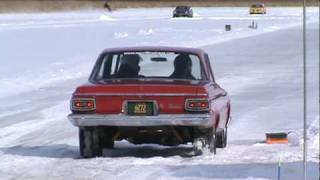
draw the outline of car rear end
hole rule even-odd
[[[128,81],[125,86],[117,83],[108,83],[101,85],[86,85],[79,88],[75,92],[71,101],[71,106],[72,114],[68,116],[74,126],[85,127],[106,126],[111,127],[120,134],[119,139],[125,139],[141,133],[145,134],[151,128],[150,137],[156,128],[158,135],[162,130],[164,135],[169,132],[164,131],[169,128],[170,131],[176,128],[178,129],[183,127],[190,131],[200,128],[211,128],[214,124],[214,116],[212,116],[210,109],[210,102],[208,98],[208,94],[203,87],[206,85],[206,82],[198,82],[194,84],[190,82],[179,82],[175,81],[169,82],[157,82],[157,84],[138,81],[133,81],[131,85]],[[183,141],[172,144],[174,145],[191,141],[191,139],[182,138]],[[163,141],[163,144],[169,145],[173,142],[168,143]],[[131,133],[127,133],[129,128]],[[149,142],[140,142],[144,144]],[[160,142],[151,142],[155,144]],[[187,133],[192,134],[192,132]]]
[[[266,9],[264,5],[262,4],[255,4],[257,5],[252,5],[250,8],[249,13],[252,14],[266,14]]]
[[[149,51],[143,52],[119,52],[104,54],[99,58],[90,78],[90,82],[77,88],[73,95],[70,105],[72,113],[68,117],[74,126],[79,127],[80,149],[82,157],[100,156],[102,148],[112,148],[115,140],[120,140],[125,139],[135,144],[148,143],[152,143],[166,145],[176,145],[191,142],[204,133],[216,126],[216,117],[212,110],[211,106],[213,102],[209,95],[208,88],[211,83],[205,70],[203,62],[199,54],[194,53],[172,52],[153,52]],[[139,56],[139,66],[133,69],[139,69],[139,74],[135,76],[124,77],[119,75],[121,67],[125,65],[134,64],[125,62],[126,57],[135,57]],[[176,62],[179,57],[189,57],[188,61],[192,66],[191,75],[185,77],[175,76],[176,68]],[[86,139],[91,139],[89,145]]]
[[[206,82],[197,81],[197,82],[173,80],[174,81],[168,81],[154,80],[152,83],[145,80],[120,80],[121,83],[115,82],[107,82],[99,85],[91,84],[83,85],[77,89],[72,98],[71,107],[73,113],[82,115],[86,114],[90,115],[94,114],[111,115],[122,115],[128,118],[135,116],[143,117],[152,116],[156,118],[166,114],[174,115],[194,113],[203,111],[206,112],[210,111],[207,103],[203,108],[203,109],[191,106],[189,107],[190,103],[202,99],[206,102],[208,102],[208,94],[204,88]],[[143,104],[141,112],[139,110],[135,105]],[[108,122],[101,122],[107,125]],[[134,112],[132,108],[136,108]],[[81,122],[78,126],[82,126]],[[127,84],[120,84],[124,82]]]
[[[193,17],[193,9],[192,11],[191,7],[187,6],[177,6],[174,11],[173,13],[173,17]]]

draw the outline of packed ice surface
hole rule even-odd
[[[282,179],[298,180],[302,179],[302,83],[301,8],[267,8],[267,15],[248,15],[248,8],[194,8],[195,18],[172,18],[172,8],[157,8],[153,9],[127,9],[109,13],[101,11],[82,11],[42,14],[0,14],[0,98],[1,102],[0,111],[0,179],[166,179],[226,179],[247,180],[276,179],[278,159],[282,161]],[[160,45],[199,47],[205,49],[209,54],[217,82],[228,91],[232,99],[232,122],[229,129],[229,143],[227,149],[219,149],[216,157],[208,153],[198,157],[190,157],[191,145],[172,147],[153,145],[132,145],[125,141],[117,142],[115,151],[105,150],[103,158],[79,159],[77,129],[70,124],[66,118],[69,113],[69,99],[75,87],[86,80],[99,53],[106,47]],[[308,176],[312,179],[318,179],[319,147],[319,97],[318,87],[319,25],[317,8],[308,8],[307,20],[308,24],[308,148]],[[265,132],[294,131],[289,137],[290,143],[286,145],[268,145],[263,143]],[[258,29],[249,29],[252,22],[258,25]],[[231,31],[224,31],[227,24],[231,25]]]
[[[39,14],[5,14],[0,16],[0,36],[2,44],[1,52],[0,83],[0,97],[11,95],[41,87],[58,81],[80,77],[88,75],[99,52],[103,49],[108,47],[138,45],[166,45],[198,47],[206,45],[255,35],[287,28],[301,24],[301,8],[270,8],[267,15],[248,15],[248,8],[195,8],[197,18],[171,18],[172,8],[163,9],[141,9],[123,10],[107,13],[99,11]],[[317,20],[317,8],[310,8],[308,15],[308,22],[313,22]],[[254,30],[247,27],[253,22],[259,26]],[[227,24],[231,25],[232,31],[228,32],[224,29]]]

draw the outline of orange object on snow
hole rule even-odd
[[[282,133],[266,133],[266,143],[269,144],[287,144],[288,142],[287,133],[286,133],[280,132]]]

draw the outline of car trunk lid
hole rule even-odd
[[[154,107],[155,105],[160,113],[183,113],[185,108],[184,106],[186,98],[194,98],[207,97],[207,93],[199,91],[199,87],[204,85],[208,82],[194,80],[190,81],[182,80],[163,80],[145,79],[143,80],[118,80],[103,82],[99,84],[88,84],[78,88],[74,95],[77,96],[94,97],[96,100],[96,113],[111,114],[122,113],[126,113],[125,108],[128,102],[154,102]]]

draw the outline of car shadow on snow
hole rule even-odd
[[[136,157],[141,158],[162,157],[178,156],[185,157],[190,157],[194,156],[193,149],[192,147],[179,147],[181,146],[173,147],[160,146],[144,145],[136,145],[138,146],[122,147],[117,147],[117,146],[113,149],[104,149],[103,152],[103,156],[106,157]]]
[[[140,158],[161,157],[179,156],[184,157],[190,157],[194,156],[192,147],[173,147],[145,145],[132,145],[122,147],[124,146],[117,147],[117,146],[113,149],[103,149],[103,157],[136,157]],[[73,146],[65,144],[52,144],[54,145],[31,146],[19,145],[6,148],[0,148],[0,150],[5,154],[25,156],[41,157],[48,158],[66,158],[81,159],[78,146]]]
[[[51,158],[71,158],[76,159],[80,158],[80,157],[77,146],[73,146],[65,144],[53,144],[53,145],[33,146],[29,146],[19,145],[6,148],[0,148],[0,152],[1,151],[5,154],[15,155],[26,156],[40,157]]]

